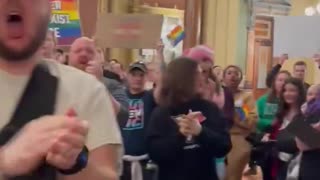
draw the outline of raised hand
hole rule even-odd
[[[282,65],[286,62],[284,61],[287,61],[289,57],[288,58],[288,54],[282,54],[279,60],[279,64]]]
[[[87,67],[85,68],[85,72],[86,72],[94,76],[99,80],[101,80],[103,77],[103,62],[102,62],[99,60],[91,60],[90,62],[89,60]]]
[[[159,55],[163,55],[164,49],[164,44],[162,40],[160,38],[160,40],[157,44],[157,50],[156,48],[157,51],[158,56]]]
[[[320,66],[320,54],[318,53],[314,55],[313,58],[313,59],[317,65],[318,66]]]

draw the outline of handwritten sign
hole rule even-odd
[[[106,48],[115,48],[144,49],[155,49],[160,38],[162,26],[163,18],[161,15],[132,14],[131,14],[100,14],[98,18],[97,25],[97,31],[96,35],[99,46]]]
[[[78,11],[77,0],[50,0],[51,5],[52,13],[51,21],[49,25],[49,29],[53,31],[58,40],[58,45],[68,45],[72,44],[73,41],[78,38],[81,37],[81,28],[79,15]]]

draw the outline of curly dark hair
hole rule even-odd
[[[280,99],[278,111],[276,115],[276,116],[278,123],[282,124],[283,119],[286,115],[288,112],[288,111],[290,108],[289,104],[286,103],[284,99],[285,88],[284,88],[287,84],[291,84],[295,86],[297,88],[298,92],[297,102],[296,102],[300,112],[299,114],[301,114],[300,107],[302,106],[306,99],[306,91],[303,83],[300,79],[289,77],[291,78],[287,79],[283,87],[282,91],[280,95]]]
[[[243,79],[243,72],[239,66],[233,65],[228,65],[223,71],[223,77],[225,77],[227,72],[230,68],[232,68],[236,69],[239,73],[239,84]]]

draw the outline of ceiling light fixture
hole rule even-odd
[[[310,16],[314,16],[317,12],[315,8],[310,6],[310,7],[305,8],[305,15]]]

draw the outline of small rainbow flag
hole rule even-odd
[[[175,27],[167,36],[167,37],[171,42],[173,46],[175,46],[181,42],[185,37],[185,32],[182,27],[182,26],[179,25]]]
[[[246,120],[249,114],[249,108],[248,106],[244,104],[242,107],[236,107],[235,109],[238,116],[241,121],[242,121]]]

